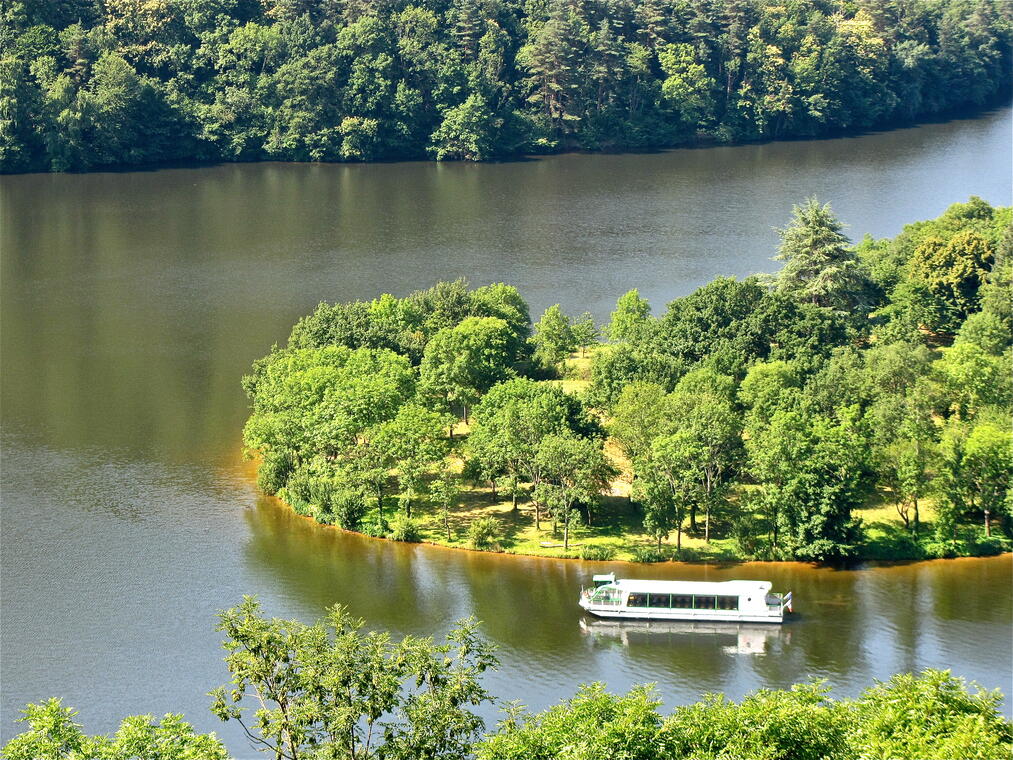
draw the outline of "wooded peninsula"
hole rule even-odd
[[[121,0],[14,0],[0,8],[0,172],[59,171],[186,161],[359,161],[431,158],[475,160],[570,150],[649,150],[703,139],[722,142],[818,136],[906,122],[984,105],[1009,94],[1013,69],[1013,6],[1002,0],[607,0],[175,0],[153,3]]]
[[[321,523],[401,541],[425,541],[476,549],[600,560],[743,559],[823,561],[947,557],[1008,552],[1013,534],[1009,419],[1013,410],[1011,274],[1013,270],[1013,212],[972,197],[935,219],[910,224],[894,239],[849,241],[830,207],[812,198],[794,208],[775,256],[784,265],[776,275],[719,279],[671,303],[657,318],[635,289],[620,297],[607,325],[597,326],[590,314],[569,316],[553,305],[533,325],[521,293],[502,282],[470,290],[465,281],[445,282],[401,298],[321,305],[295,325],[287,343],[257,362],[243,382],[253,407],[243,435],[247,453],[258,460],[258,487]]]

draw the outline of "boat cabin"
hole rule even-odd
[[[667,581],[624,579],[615,579],[614,574],[593,576],[593,588],[582,591],[579,603],[587,612],[600,617],[642,619],[753,622],[782,622],[785,611],[791,612],[792,597],[790,592],[784,595],[771,592],[771,582],[738,580],[719,582]]]

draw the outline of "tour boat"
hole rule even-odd
[[[792,612],[792,594],[771,593],[771,582],[765,581],[735,580],[720,582],[670,581],[626,579],[616,579],[614,573],[594,576],[592,589],[582,589],[579,604],[584,610],[598,617],[619,619],[678,620],[720,622],[782,623],[786,612]]]

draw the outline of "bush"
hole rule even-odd
[[[360,495],[353,492],[343,492],[333,501],[331,514],[335,524],[346,530],[357,530],[366,510],[364,502]]]
[[[478,517],[471,522],[468,527],[468,541],[473,549],[497,551],[501,549],[500,542],[502,537],[500,523],[495,517]]]
[[[590,561],[607,561],[613,559],[616,554],[616,547],[611,545],[587,545],[580,548],[578,555],[580,559]]]
[[[384,519],[382,520],[373,520],[361,523],[359,531],[363,534],[372,537],[382,538],[386,537],[390,530],[390,524]]]
[[[646,546],[642,547],[637,547],[633,552],[633,561],[643,563],[652,563],[669,561],[671,558],[670,552],[665,548],[660,549],[655,546]]]
[[[387,537],[393,541],[406,542],[417,542],[421,541],[421,527],[417,520],[409,517],[402,513],[398,513],[390,522],[390,531]]]
[[[1011,544],[1010,540],[1002,536],[994,535],[990,537],[982,537],[975,541],[972,547],[972,554],[976,556],[994,556],[1011,550]]]

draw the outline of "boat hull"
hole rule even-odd
[[[597,608],[588,606],[583,608],[590,614],[600,618],[612,619],[674,621],[724,622],[731,623],[760,623],[779,624],[783,623],[783,614],[761,615],[729,611],[691,610],[661,610],[618,608]]]

